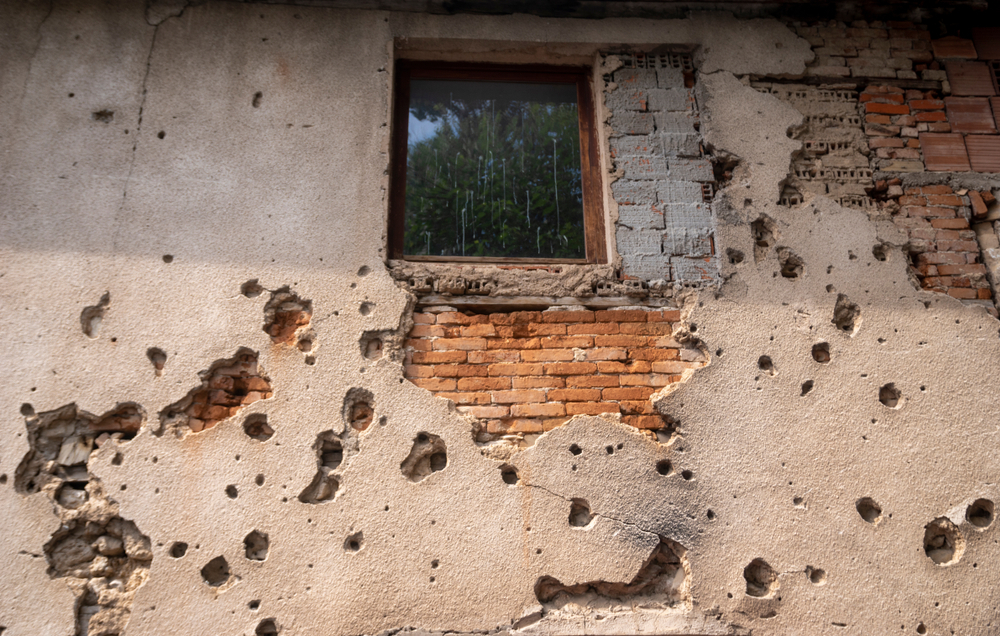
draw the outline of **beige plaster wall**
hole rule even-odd
[[[64,578],[50,578],[43,548],[67,516],[46,493],[20,494],[14,488],[16,469],[29,450],[25,419],[71,403],[97,416],[126,401],[144,406],[148,420],[132,442],[109,442],[91,456],[88,468],[121,514],[149,537],[153,556],[147,581],[135,593],[125,634],[252,634],[263,618],[274,618],[282,634],[371,634],[403,628],[465,632],[831,634],[904,633],[988,633],[995,614],[996,529],[978,530],[963,520],[967,504],[978,498],[996,499],[997,462],[992,451],[999,412],[991,382],[999,362],[998,323],[981,309],[914,289],[898,248],[882,263],[870,255],[877,242],[903,243],[893,229],[821,198],[802,210],[775,205],[796,143],[785,134],[802,117],[791,108],[738,82],[736,75],[798,73],[812,53],[780,23],[701,14],[684,21],[569,21],[524,17],[432,16],[219,2],[173,10],[127,2],[46,4],[5,0],[0,21],[0,322],[5,339],[0,407],[0,527],[0,624],[8,634],[74,634],[74,594]],[[577,51],[580,56],[623,44],[695,44],[706,139],[716,150],[741,157],[735,179],[717,198],[718,246],[754,253],[749,224],[764,212],[776,222],[779,242],[805,259],[803,277],[776,278],[777,257],[724,264],[722,286],[687,298],[685,319],[713,361],[656,405],[680,421],[680,436],[663,445],[601,418],[581,418],[540,438],[531,448],[476,444],[475,425],[403,378],[396,352],[367,360],[358,342],[366,331],[406,332],[411,301],[383,267],[393,38],[439,42],[448,49]],[[160,411],[200,384],[199,373],[242,347],[255,350],[275,393],[204,433],[156,436]],[[540,605],[533,592],[536,580],[629,582],[649,558],[662,536],[683,546],[687,577],[679,603],[582,602]],[[296,499],[316,473],[315,440],[321,431],[345,431],[342,409],[346,392],[359,386],[373,393],[376,424],[361,434],[334,502],[307,505]],[[262,328],[267,293],[248,299],[240,286],[253,278],[269,291],[286,285],[313,304],[314,365],[295,347],[274,344]],[[923,552],[924,525],[943,515],[957,523],[966,545],[959,563],[937,566]],[[414,484],[399,469],[421,431],[440,436],[447,446],[447,467]],[[743,568],[759,557],[775,568],[779,587],[766,600],[747,596]],[[860,306],[860,327],[850,336],[830,323],[838,293]],[[111,299],[94,339],[81,331],[80,313],[108,292]],[[234,577],[219,589],[204,584],[199,569],[223,554]],[[265,413],[276,434],[265,443],[243,434],[243,414]],[[254,529],[269,534],[269,553],[263,562],[246,560],[242,539]],[[566,523],[573,498],[587,499],[596,519],[583,529]],[[875,526],[860,519],[854,501],[867,495],[880,503],[884,518]],[[891,382],[903,392],[901,408],[879,404],[879,386]],[[818,341],[829,342],[833,360],[820,366],[809,353]],[[511,487],[499,476],[503,460],[516,466],[522,481]],[[169,356],[159,377],[146,356],[152,346]],[[772,357],[777,376],[757,369],[760,355]],[[345,538],[361,531],[360,551],[345,550]],[[824,585],[811,584],[807,567],[826,571]],[[168,555],[176,540],[190,545],[183,559]],[[665,457],[677,470],[664,477],[654,467]],[[109,124],[91,118],[102,109],[115,112]]]

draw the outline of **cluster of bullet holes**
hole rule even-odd
[[[342,440],[331,431],[326,431],[319,435],[313,449],[317,452],[318,471],[312,482],[299,496],[299,500],[304,503],[315,504],[333,500],[340,485],[339,477],[334,473],[340,466],[344,459],[344,449]]]
[[[350,535],[345,539],[344,546],[344,550],[348,552],[355,553],[359,552],[363,546],[364,538],[362,530]]]
[[[892,383],[888,383],[879,389],[879,402],[888,408],[897,409],[901,407],[902,392]]]
[[[856,509],[858,513],[864,521],[870,524],[877,525],[882,519],[882,509],[871,497],[864,497],[856,501]]]
[[[960,560],[965,548],[965,541],[956,525],[949,519],[945,517],[939,517],[926,525],[923,544],[926,555],[937,565],[944,566],[955,564]]]
[[[771,358],[767,355],[763,355],[758,358],[758,368],[770,376],[776,376],[777,372],[776,368]]]
[[[823,364],[830,362],[831,358],[829,343],[824,342],[814,344],[811,351],[813,359],[817,362]]]
[[[102,321],[110,304],[110,292],[105,292],[101,297],[97,305],[88,306],[83,309],[80,316],[81,327],[84,334],[89,338],[96,339],[98,335]]]
[[[804,266],[804,261],[790,249],[786,247],[779,247],[777,251],[780,267],[780,273],[783,278],[795,279],[799,278],[802,274]]]
[[[344,400],[343,415],[346,424],[358,432],[366,430],[372,423],[374,416],[374,397],[369,391],[359,388],[353,388],[347,392]]]
[[[751,561],[744,569],[743,575],[746,582],[746,595],[759,598],[771,598],[779,586],[777,572],[763,559],[758,558]]]
[[[776,224],[771,218],[766,215],[761,215],[757,220],[751,223],[751,229],[754,242],[754,256],[755,262],[759,262],[764,259],[775,242],[776,234],[775,230]]]
[[[258,441],[265,442],[273,436],[275,431],[268,423],[268,419],[266,414],[251,414],[244,420],[243,429],[246,435]]]
[[[284,286],[272,292],[271,296],[264,308],[265,323],[263,328],[275,344],[290,344],[294,342],[301,351],[308,353],[313,349],[315,336],[309,328],[312,315],[312,302],[299,296],[290,290],[289,286]]]
[[[147,357],[154,368],[154,372],[156,377],[162,376],[167,358],[166,352],[159,348],[155,347],[147,348]]]
[[[519,476],[516,468],[508,464],[504,464],[500,466],[501,477],[503,482],[509,485],[516,485],[519,481]]]
[[[259,561],[263,561],[267,558],[269,547],[269,538],[267,534],[254,530],[247,535],[244,539],[245,556],[248,560]]]
[[[414,439],[411,450],[400,466],[401,472],[410,482],[419,482],[433,473],[444,470],[447,465],[447,455],[445,442],[439,436],[424,432],[420,432]]]
[[[834,314],[832,322],[838,329],[853,336],[860,325],[860,320],[861,310],[855,303],[851,302],[847,296],[843,294],[838,294],[834,309]]]
[[[585,499],[575,498],[571,500],[569,516],[569,525],[573,527],[588,527],[593,520],[594,516],[591,511],[589,504]]]
[[[112,123],[114,119],[114,111],[103,109],[102,110],[96,111],[91,114],[91,119],[94,121],[106,124]]]
[[[255,636],[275,636],[280,632],[276,622],[272,617],[261,621],[256,628],[255,632]]]
[[[230,579],[231,575],[229,565],[224,556],[220,555],[209,561],[201,570],[201,575],[206,584],[212,587],[219,587],[226,583]]]

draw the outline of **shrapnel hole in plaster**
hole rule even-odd
[[[269,538],[267,534],[253,529],[244,539],[245,556],[248,560],[261,561],[265,561],[267,557],[269,549]]]
[[[877,525],[882,520],[882,509],[874,500],[868,497],[860,498],[856,503],[856,509],[859,515],[868,523]]]
[[[94,121],[106,124],[112,123],[114,119],[114,111],[106,109],[103,109],[98,111],[94,111],[91,115],[91,119]]]
[[[814,380],[807,380],[802,383],[801,388],[800,396],[805,396],[810,393],[813,389],[815,385]]]
[[[248,298],[255,298],[261,295],[266,290],[259,284],[258,279],[251,279],[241,285],[241,294]]]
[[[236,485],[232,484],[226,486],[225,491],[226,494],[229,499],[236,499],[238,496],[238,489]]]
[[[671,474],[672,470],[672,465],[669,459],[660,459],[656,464],[656,470],[658,474],[665,476]]]
[[[817,362],[823,364],[830,362],[831,358],[829,344],[825,342],[814,344],[811,351],[813,359]]]
[[[589,526],[593,520],[594,516],[591,511],[589,504],[585,499],[579,498],[573,498],[571,503],[568,520],[570,526],[574,527],[583,528]]]
[[[187,429],[195,433],[211,428],[220,422],[236,414],[245,406],[262,399],[267,399],[273,396],[270,380],[259,366],[257,353],[242,347],[234,357],[214,362],[208,370],[199,374],[202,380],[201,385],[193,389],[181,400],[163,409],[160,414],[161,428],[154,434],[161,435],[169,430],[179,437],[184,435]]]
[[[169,553],[172,558],[178,559],[182,558],[186,555],[188,548],[188,544],[184,542],[174,542],[170,548]]]
[[[890,252],[890,245],[883,243],[873,246],[872,251],[873,256],[880,262],[884,262],[888,260]]]
[[[259,91],[254,94],[251,103],[253,108],[259,108],[263,97],[263,92]]]
[[[503,482],[509,485],[516,485],[519,481],[519,476],[515,467],[509,464],[502,464],[499,468]]]
[[[110,304],[110,292],[105,292],[101,297],[98,304],[85,307],[81,313],[80,317],[81,327],[83,332],[88,338],[95,339],[97,338],[103,319]]]
[[[247,436],[262,442],[265,442],[273,436],[275,431],[268,423],[268,418],[266,414],[257,413],[249,415],[244,421],[243,425],[243,429]]]
[[[360,531],[350,535],[345,539],[344,546],[344,550],[348,552],[357,553],[362,549],[364,541],[364,536],[362,531]]]
[[[374,417],[374,397],[369,390],[359,388],[353,388],[346,393],[343,409],[343,416],[346,424],[357,431],[365,431],[371,424]]]
[[[772,597],[779,586],[777,573],[765,560],[758,558],[753,560],[744,568],[743,575],[746,582],[746,594],[753,597],[768,598]]]
[[[755,262],[759,262],[766,258],[770,248],[774,245],[777,238],[776,224],[771,218],[766,215],[761,215],[759,218],[751,223],[751,231],[754,242],[754,256]]]
[[[773,377],[777,375],[777,370],[770,356],[763,355],[758,358],[758,368],[763,371],[768,375]]]
[[[272,292],[270,297],[264,308],[264,330],[275,344],[295,344],[301,351],[309,351],[313,348],[314,334],[308,333],[313,311],[311,300],[304,299],[290,290],[289,286],[284,286]],[[305,341],[309,344],[299,344]]]
[[[448,462],[445,442],[439,436],[425,432],[420,432],[414,439],[411,451],[401,464],[400,468],[404,476],[411,482],[420,482],[432,473],[444,470]]]
[[[966,513],[966,519],[974,526],[980,529],[988,528],[993,523],[995,509],[994,504],[991,500],[985,499],[978,499],[968,506]]]
[[[844,294],[838,294],[834,309],[834,313],[832,321],[840,330],[847,333],[852,336],[857,332],[861,322],[861,309]]]
[[[956,525],[946,517],[939,517],[926,525],[923,543],[925,553],[934,563],[940,566],[945,566],[957,563],[962,557],[965,547],[965,541]]]
[[[802,274],[804,266],[804,261],[788,247],[779,247],[777,250],[780,268],[780,273],[783,278],[795,279],[799,278]]]
[[[879,402],[888,408],[897,409],[901,407],[902,392],[896,387],[894,383],[889,383],[880,387],[878,396]]]
[[[162,376],[167,359],[166,352],[157,347],[152,347],[147,350],[147,357],[154,368],[154,372],[157,377]]]
[[[382,357],[384,344],[383,339],[380,335],[372,333],[366,333],[362,338],[360,342],[362,355],[369,360],[377,360]]]
[[[268,618],[261,621],[255,629],[255,636],[275,636],[280,633],[277,625],[276,620],[272,618]]]
[[[201,570],[201,575],[205,583],[213,587],[218,587],[223,585],[229,580],[231,575],[229,565],[224,556],[220,555],[209,561]]]

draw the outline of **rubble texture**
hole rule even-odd
[[[922,25],[834,23],[830,35],[814,24],[695,11],[685,20],[569,20],[518,15],[438,15],[246,3],[34,3],[6,0],[0,9],[0,192],[0,314],[6,339],[0,434],[0,596],[0,630],[4,635],[361,634],[731,634],[992,633],[997,619],[989,591],[997,587],[995,429],[1000,407],[986,386],[1000,359],[1000,322],[991,314],[998,269],[996,174],[974,168],[968,140],[991,132],[947,132],[962,136],[971,170],[932,170],[921,137],[902,133],[919,100],[950,97],[990,97],[972,64],[993,40],[943,41]],[[595,266],[461,266],[384,262],[393,57],[586,64],[594,68],[611,262]],[[525,432],[483,416],[417,385],[421,352],[488,352],[521,325],[571,325],[670,325],[664,341],[626,349],[626,365],[653,351],[691,364],[644,399],[663,428],[630,427],[627,413],[569,415],[567,399],[558,423]],[[872,146],[874,137],[907,141],[883,147],[920,150],[924,169],[893,170]],[[698,223],[660,221],[651,211],[675,195],[699,209]],[[517,354],[558,348],[584,359],[598,348],[596,331],[565,347],[515,347]],[[934,261],[947,253],[984,269],[950,274]],[[643,57],[688,54],[680,77]],[[622,112],[643,128],[627,148],[615,123]],[[678,275],[675,258],[712,264],[705,277]],[[698,134],[665,128],[697,105]],[[889,63],[848,63],[849,49],[877,51]],[[618,234],[627,229],[654,233],[641,253]],[[644,74],[645,108],[621,87]],[[638,321],[598,319],[601,311],[648,312]],[[594,322],[545,321],[551,313],[590,313]],[[885,135],[872,134],[866,114],[890,116]],[[509,378],[562,378],[542,365]],[[640,273],[631,255],[656,258],[655,273]],[[869,112],[867,104],[904,105],[910,113]],[[844,78],[836,57],[865,85],[838,86]],[[482,338],[486,348],[451,347],[464,338]],[[937,227],[937,219],[967,220],[970,227]],[[472,327],[491,327],[498,335],[461,333]],[[660,157],[633,167],[624,156]]]

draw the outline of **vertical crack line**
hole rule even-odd
[[[31,76],[35,61],[41,47],[43,40],[43,36],[42,31],[46,23],[52,15],[54,11],[55,0],[50,0],[46,14],[39,23],[36,29],[37,36],[35,46],[30,57],[22,88],[22,92],[20,100],[22,111],[24,107],[24,100],[27,94]]]

